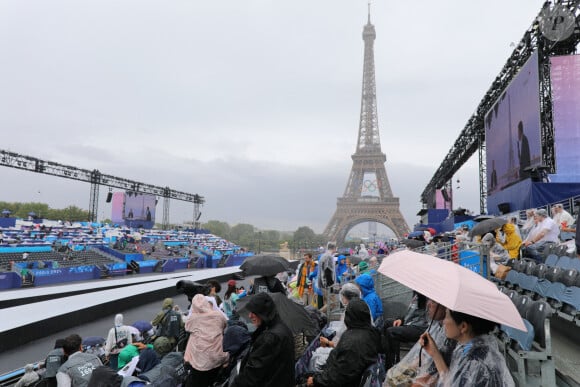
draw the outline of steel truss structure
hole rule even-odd
[[[29,156],[23,155],[8,151],[0,150],[0,166],[9,167],[39,173],[90,183],[89,218],[88,220],[93,222],[97,220],[99,188],[102,185],[136,193],[155,195],[164,199],[163,212],[163,228],[166,229],[169,225],[169,203],[171,199],[194,203],[194,208],[197,216],[199,217],[199,206],[206,202],[204,197],[197,194],[188,193],[174,190],[168,187],[162,187],[105,174],[97,170],[88,170],[44,160]],[[193,218],[194,224],[199,219]]]
[[[441,189],[477,150],[479,159],[480,213],[486,213],[486,200],[487,194],[484,117],[515,77],[520,69],[537,49],[538,53],[540,88],[540,119],[543,163],[548,169],[548,173],[555,173],[554,132],[551,93],[550,66],[550,57],[557,55],[568,55],[576,52],[576,47],[580,41],[580,0],[561,0],[553,2],[546,2],[532,24],[527,30],[498,75],[461,132],[441,164],[420,196],[424,208],[435,208],[435,193],[437,189]],[[555,7],[561,7],[574,17],[576,22],[573,32],[567,39],[556,41],[549,40],[542,33],[540,25]]]

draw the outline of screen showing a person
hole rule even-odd
[[[125,202],[123,219],[128,220],[132,220],[155,221],[155,203],[156,199],[155,195],[153,195],[125,192]]]
[[[536,51],[523,66],[504,92],[485,116],[485,126],[488,196],[530,176],[532,168],[540,166],[542,162],[540,131],[540,111],[538,58]]]

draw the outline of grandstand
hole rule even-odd
[[[139,230],[115,227],[94,223],[62,224],[57,222],[43,221],[34,223],[19,220],[11,222],[16,226],[0,228],[0,272],[5,273],[0,280],[0,289],[5,289],[94,279],[138,273],[165,272],[194,268],[210,268],[239,265],[247,255],[240,247],[228,241],[202,230],[188,231],[173,231]]]

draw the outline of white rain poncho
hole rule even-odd
[[[493,335],[485,334],[476,337],[466,344],[458,344],[453,353],[449,370],[444,374],[440,374],[438,386],[453,387],[461,387],[465,386],[478,387],[509,387],[516,386],[506,364],[505,358],[498,349],[497,341]]]
[[[424,350],[420,351],[421,347],[418,341],[403,358],[394,366],[388,370],[384,386],[389,387],[424,386],[433,386],[437,383],[438,375],[437,370],[430,355]],[[443,328],[440,322],[434,321],[429,330],[429,332],[435,343],[447,362],[450,360],[450,356],[456,343],[454,340],[447,339]],[[421,367],[419,367],[419,356],[421,353]]]

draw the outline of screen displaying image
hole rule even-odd
[[[485,120],[486,153],[487,157],[487,176],[488,196],[530,176],[530,169],[542,164],[540,129],[540,112],[538,58],[535,52],[528,60],[500,97],[486,115]]]
[[[556,174],[549,176],[552,182],[580,182],[580,61],[580,55],[570,55],[568,56],[559,56],[550,58],[551,64],[551,76],[553,111],[554,140],[556,169]]]
[[[155,203],[156,199],[155,195],[141,194],[137,193],[125,192],[125,201],[123,219],[130,220],[155,221]]]

